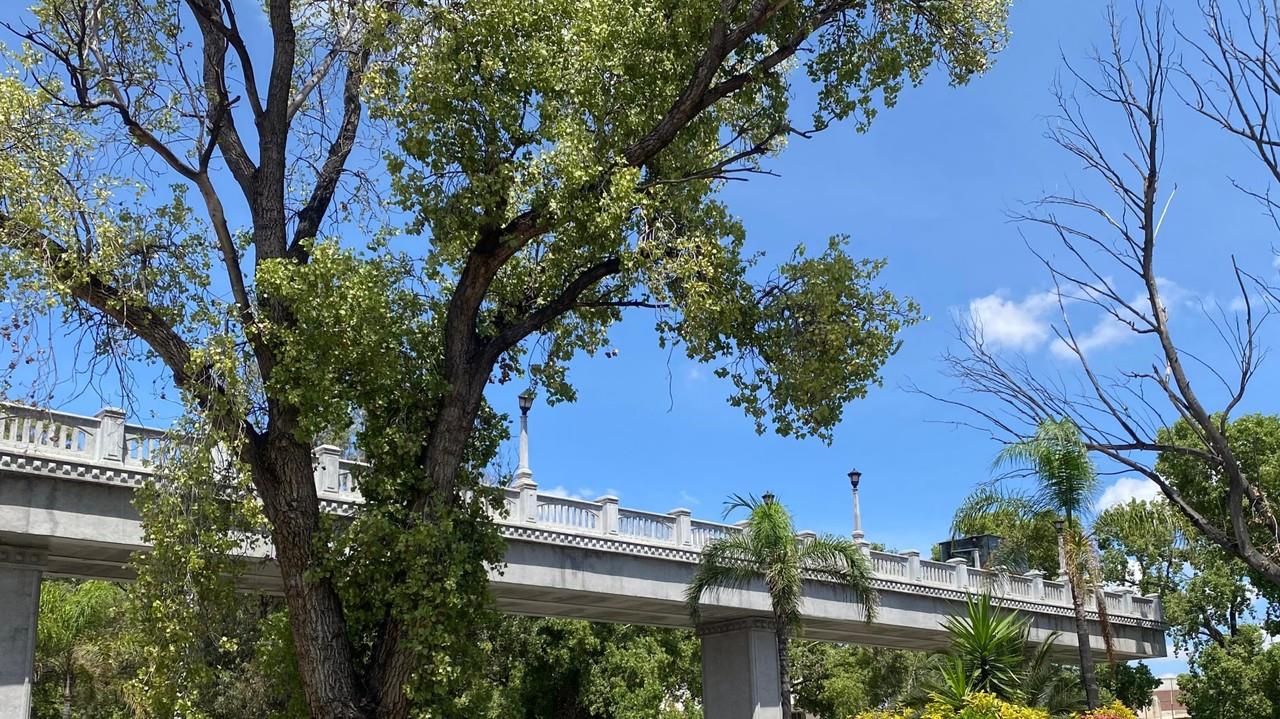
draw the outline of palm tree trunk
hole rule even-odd
[[[1090,710],[1099,708],[1100,700],[1094,661],[1091,653],[1090,638],[1082,592],[1078,560],[1069,551],[1066,555],[1067,579],[1068,587],[1071,597],[1075,619],[1082,685],[1085,689],[1087,705]],[[1071,527],[1071,513],[1067,512],[1067,527]]]
[[[790,628],[784,620],[775,615],[775,631],[778,656],[778,666],[780,686],[781,719],[792,719],[791,693],[790,659],[789,654]]]
[[[63,690],[62,695],[63,703],[61,715],[63,719],[72,719],[73,711],[74,668],[68,661],[65,673]]]

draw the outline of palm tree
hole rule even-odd
[[[61,677],[62,703],[61,717],[71,719],[74,707],[77,675],[84,674],[90,677],[103,673],[107,661],[103,644],[120,609],[124,596],[123,589],[109,582],[99,581],[76,582],[55,581],[44,583],[41,589],[37,636],[37,672]]]
[[[995,465],[1008,467],[1034,479],[1036,483],[1035,491],[1022,497],[1029,500],[1033,509],[1051,512],[1061,520],[1056,523],[1059,541],[1063,549],[1067,579],[1074,611],[1082,683],[1085,690],[1088,707],[1094,710],[1100,703],[1095,668],[1089,644],[1089,633],[1084,604],[1083,555],[1088,553],[1081,523],[1091,510],[1098,488],[1098,478],[1076,425],[1069,418],[1042,420],[1034,435],[1009,445],[998,455]]]
[[[697,570],[685,593],[690,614],[696,624],[700,617],[699,604],[705,592],[722,588],[741,588],[756,580],[762,580],[770,597],[777,645],[780,687],[783,719],[790,719],[792,714],[789,651],[790,640],[801,624],[800,608],[805,575],[810,574],[833,580],[846,587],[851,595],[864,606],[866,622],[874,619],[877,597],[872,585],[870,563],[860,547],[848,539],[828,535],[801,541],[797,539],[791,514],[767,492],[762,498],[734,495],[726,502],[725,517],[740,509],[748,512],[745,530],[708,543],[702,552]]]

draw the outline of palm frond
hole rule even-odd
[[[828,576],[840,583],[865,606],[865,621],[874,621],[879,603],[879,597],[873,586],[873,572],[870,562],[859,546],[848,539],[832,535],[823,535],[801,544],[798,554],[799,564],[806,570]]]
[[[756,508],[762,504],[761,500],[752,494],[743,495],[734,493],[724,503],[724,507],[722,513],[722,517],[726,519],[734,512],[738,510],[744,510],[749,513],[753,513]]]
[[[703,549],[694,577],[686,588],[685,598],[690,615],[696,622],[700,615],[699,605],[704,593],[720,588],[741,588],[762,576],[762,569],[756,558],[757,550],[749,534],[744,533],[730,535],[707,544]]]

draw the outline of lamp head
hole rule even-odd
[[[775,501],[775,495],[767,490],[762,498],[765,504],[773,504]]]
[[[848,475],[852,489],[856,490],[858,489],[862,474],[858,470],[854,469],[848,473]]]
[[[533,404],[535,393],[533,388],[527,389],[518,396],[519,405],[522,415],[527,415]]]

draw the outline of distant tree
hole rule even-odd
[[[901,705],[922,694],[932,668],[929,655],[921,652],[810,641],[796,641],[791,644],[792,684],[796,708],[807,715],[824,719],[843,719],[863,711]]]
[[[777,645],[783,719],[792,717],[792,693],[790,641],[803,622],[800,611],[805,574],[814,574],[843,585],[863,607],[866,621],[874,621],[877,602],[869,560],[858,545],[848,539],[827,535],[803,541],[797,538],[791,514],[769,493],[761,498],[734,496],[726,504],[726,516],[737,510],[745,510],[748,514],[743,531],[710,542],[703,549],[694,575],[686,591],[688,609],[695,623],[700,620],[700,604],[705,593],[723,588],[741,588],[755,581],[763,581],[770,599]]]
[[[489,659],[484,682],[477,685],[467,703],[467,716],[477,719],[701,719],[699,641],[688,631],[555,619],[508,617],[492,628],[485,645]]]
[[[1190,662],[1190,671],[1179,677],[1182,700],[1196,719],[1280,719],[1280,644],[1264,648],[1263,633],[1256,627],[1249,625],[1220,645],[1210,645]]]
[[[1262,584],[1268,591],[1260,594],[1246,565],[1195,531],[1177,511],[1164,501],[1134,501],[1110,508],[1099,514],[1094,526],[1102,556],[1103,576],[1107,582],[1131,585],[1143,593],[1156,594],[1161,598],[1165,620],[1175,647],[1195,653],[1207,643],[1223,644],[1256,616],[1258,605],[1273,606],[1266,595],[1273,593],[1269,584]],[[1260,617],[1274,628],[1270,610]]]
[[[1135,710],[1141,710],[1151,705],[1156,688],[1160,686],[1160,679],[1154,676],[1149,667],[1141,661],[1136,664],[1122,663],[1110,664],[1099,669],[1099,685],[1128,708]]]
[[[95,716],[126,709],[121,692],[123,680],[113,676],[113,645],[121,630],[119,620],[125,600],[124,591],[114,583],[99,581],[72,582],[55,580],[42,583],[37,631],[36,693],[37,703],[33,713],[39,719],[55,715],[64,719]],[[40,691],[46,686],[55,692]],[[52,701],[40,702],[45,697]]]

